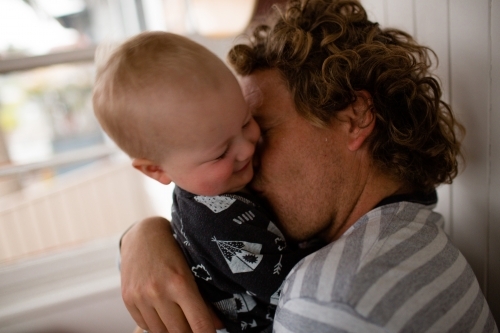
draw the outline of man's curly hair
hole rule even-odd
[[[458,158],[462,156],[460,143],[464,128],[454,117],[449,105],[441,100],[442,94],[439,83],[430,73],[433,58],[438,60],[433,51],[416,43],[408,33],[394,29],[381,29],[378,24],[368,20],[366,12],[359,2],[350,0],[290,0],[284,9],[274,6],[275,15],[270,24],[255,27],[248,43],[234,46],[228,56],[230,63],[240,75],[247,75],[259,69],[277,69],[288,86],[300,115],[317,125],[326,126],[336,114],[355,101],[355,91],[366,90],[372,95],[374,111],[376,115],[376,125],[369,142],[374,161],[382,168],[421,191],[430,191],[442,183],[451,183],[458,171]]]

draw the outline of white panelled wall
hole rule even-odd
[[[497,322],[500,323],[500,136],[498,132],[500,128],[500,0],[361,0],[371,19],[380,23],[382,27],[395,27],[411,33],[419,43],[429,46],[436,52],[439,58],[439,66],[435,72],[440,78],[443,86],[444,100],[450,103],[457,116],[465,126],[467,131],[464,143],[466,158],[466,166],[451,186],[444,186],[438,189],[439,199],[438,210],[445,215],[447,232],[469,261],[476,274]]]

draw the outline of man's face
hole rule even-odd
[[[338,221],[338,208],[342,206],[341,221],[346,210],[350,210],[356,201],[350,188],[355,181],[356,170],[348,170],[355,167],[346,156],[344,126],[341,122],[335,121],[327,128],[318,128],[297,114],[292,96],[276,70],[255,71],[255,73],[241,79],[242,90],[253,114],[260,127],[262,136],[255,155],[257,162],[254,179],[251,184],[252,188],[266,199],[273,209],[285,233],[294,240],[304,240],[314,236],[318,236],[328,240],[335,236],[342,227],[342,223]]]

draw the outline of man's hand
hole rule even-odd
[[[153,217],[142,221],[130,229],[122,238],[121,251],[121,274],[122,296],[126,306],[132,317],[140,327],[152,333],[177,332],[211,333],[215,332],[215,326],[221,328],[221,323],[206,305],[199,292],[190,270],[178,245],[173,237],[169,221],[160,217]]]

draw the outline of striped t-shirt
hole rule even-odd
[[[499,332],[474,274],[466,259],[450,241],[442,229],[443,219],[441,215],[432,211],[432,207],[410,202],[398,202],[376,208],[356,222],[341,238],[300,261],[287,277],[275,317],[274,331],[278,333],[291,332],[317,333],[350,332]]]

